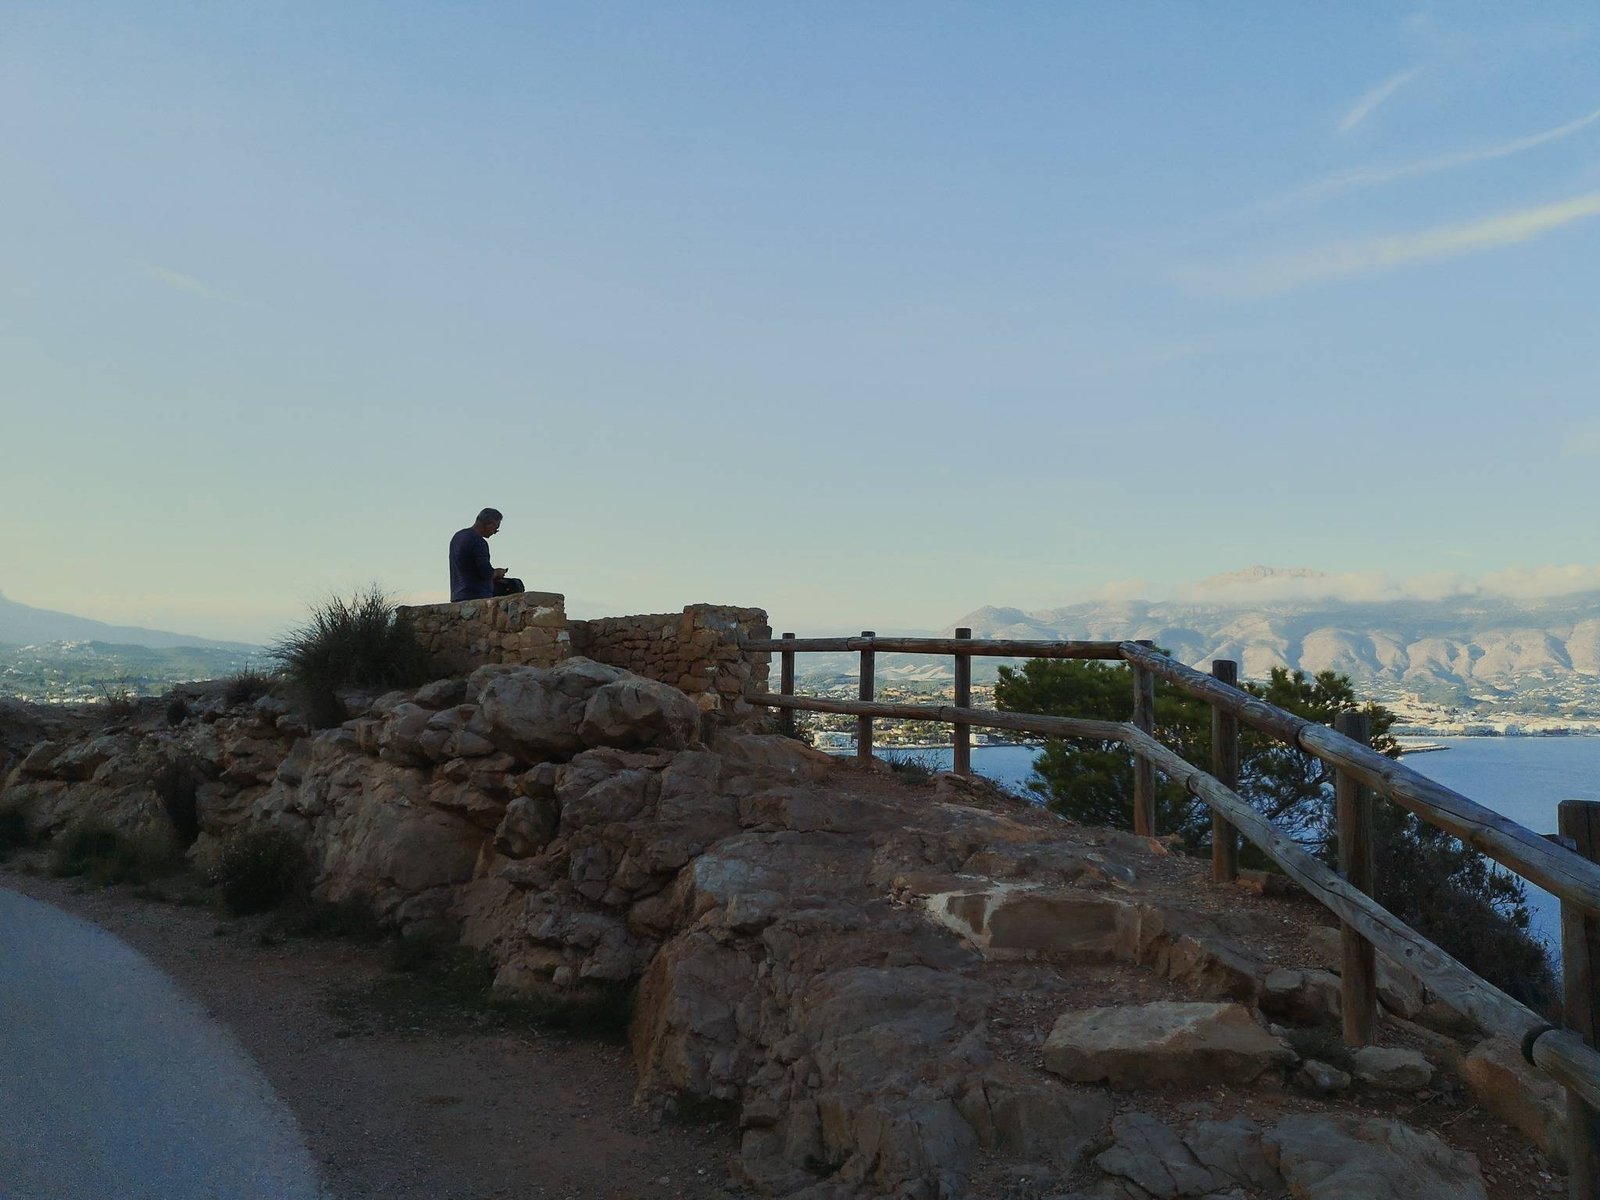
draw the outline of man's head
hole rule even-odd
[[[479,535],[487,538],[494,535],[498,530],[503,518],[499,510],[492,508],[485,508],[478,514],[473,528]]]

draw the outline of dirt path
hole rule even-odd
[[[737,1141],[730,1123],[660,1122],[632,1106],[634,1071],[625,1045],[521,1029],[470,1028],[471,1021],[440,1019],[376,1001],[406,986],[386,971],[377,946],[347,941],[263,938],[261,920],[228,921],[211,910],[137,898],[127,887],[105,891],[16,871],[16,863],[0,869],[0,885],[55,905],[109,930],[137,949],[234,1033],[296,1116],[334,1200],[533,1200],[728,1199],[743,1193],[728,1183],[727,1163]]]

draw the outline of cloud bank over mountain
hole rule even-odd
[[[1550,599],[1588,591],[1600,591],[1600,564],[1574,564],[1508,569],[1476,579],[1457,573],[1434,573],[1399,579],[1382,572],[1335,573],[1259,566],[1211,577],[1176,589],[1171,599],[1178,602],[1246,605],[1324,601],[1339,603],[1362,604],[1408,601],[1439,602],[1454,599]]]

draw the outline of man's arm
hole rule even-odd
[[[496,576],[496,572],[492,566],[488,540],[478,535],[473,540],[470,550],[471,574],[478,583],[490,584]]]

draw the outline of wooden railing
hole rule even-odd
[[[869,630],[857,638],[782,638],[746,641],[746,650],[780,655],[780,692],[748,695],[749,702],[773,708],[791,729],[795,710],[857,716],[857,758],[871,759],[875,718],[933,721],[953,726],[954,770],[970,774],[971,729],[986,728],[1122,743],[1132,751],[1135,764],[1134,827],[1141,834],[1155,836],[1155,775],[1160,773],[1209,806],[1213,821],[1212,878],[1225,883],[1236,878],[1238,837],[1242,835],[1341,920],[1343,1036],[1353,1046],[1370,1042],[1377,1011],[1375,952],[1381,949],[1452,1007],[1486,1030],[1517,1039],[1526,1058],[1566,1088],[1569,1196],[1586,1200],[1600,1198],[1600,1054],[1593,1048],[1600,1011],[1600,864],[1600,803],[1563,801],[1559,841],[1544,837],[1371,749],[1364,714],[1342,713],[1333,729],[1294,715],[1238,688],[1236,663],[1216,661],[1209,676],[1177,662],[1145,642],[978,640],[962,628],[954,638],[878,637]],[[1374,901],[1370,796],[1385,797],[1561,899],[1564,1004],[1562,1029],[1478,976]],[[977,709],[970,704],[970,661],[973,656],[1124,661],[1130,668],[1132,720],[1121,723]],[[1319,861],[1238,794],[1240,724],[1266,733],[1334,767],[1338,871]],[[955,665],[954,705],[882,704],[875,700],[875,655],[880,652],[953,656]],[[1154,736],[1154,695],[1158,679],[1208,703],[1213,711],[1213,760],[1208,771],[1189,763]],[[806,652],[857,652],[861,662],[858,700],[833,700],[795,695],[795,656]]]

